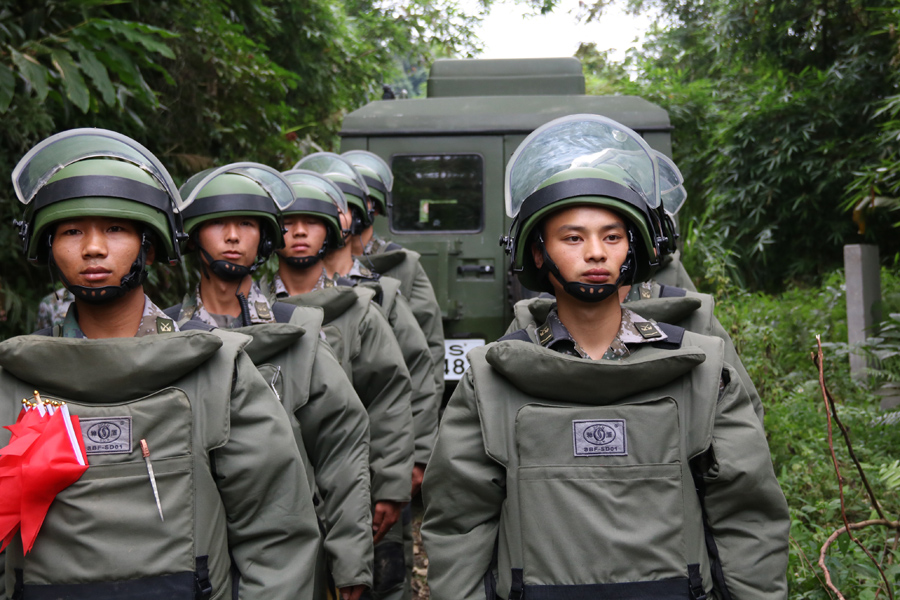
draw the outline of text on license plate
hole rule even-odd
[[[445,339],[444,370],[444,376],[445,380],[460,380],[469,365],[466,354],[474,348],[485,345],[485,340],[481,339]]]

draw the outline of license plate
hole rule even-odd
[[[481,339],[451,339],[445,341],[444,370],[444,376],[445,380],[460,380],[469,366],[466,354],[474,348],[485,345],[485,340]]]

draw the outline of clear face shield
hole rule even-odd
[[[281,173],[285,179],[295,186],[301,187],[309,187],[324,193],[332,202],[337,209],[339,213],[347,213],[349,210],[346,198],[341,190],[336,186],[334,182],[316,172],[302,169],[294,169]]]
[[[683,186],[684,178],[681,172],[672,160],[658,151],[655,151],[659,169],[660,189],[661,202],[663,207],[668,214],[672,215],[676,215],[687,199],[687,192]]]
[[[358,150],[344,152],[341,156],[352,164],[364,166],[375,172],[388,192],[392,192],[393,179],[393,175],[389,166],[383,159],[371,152]]]
[[[12,182],[19,201],[26,205],[30,204],[40,190],[59,170],[82,160],[94,158],[107,158],[121,160],[135,165],[150,175],[168,195],[177,211],[183,210],[190,202],[183,200],[167,170],[151,152],[139,143],[119,133],[102,129],[82,128],[59,133],[44,140],[27,153],[18,163],[12,173]]]
[[[262,164],[250,162],[240,162],[213,169],[209,169],[193,176],[182,186],[181,191],[185,199],[186,206],[192,204],[208,185],[219,176],[225,174],[233,174],[245,177],[259,185],[269,195],[280,213],[293,203],[295,198],[291,184],[277,170]]]
[[[333,173],[343,175],[353,180],[356,185],[360,188],[366,197],[369,193],[369,189],[362,175],[353,166],[349,161],[337,154],[328,152],[315,153],[303,158],[294,165],[292,170],[307,170],[326,175]]]
[[[606,117],[583,114],[564,117],[550,122],[532,132],[515,151],[507,166],[504,189],[507,215],[512,218],[518,216],[526,199],[541,187],[551,177],[568,169],[585,168],[619,173],[617,179],[642,197],[651,211],[661,204],[658,164],[655,151],[634,131]]]

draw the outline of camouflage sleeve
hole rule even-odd
[[[444,381],[444,336],[441,310],[431,283],[421,264],[417,262],[415,273],[410,293],[407,299],[414,315],[427,340],[434,364],[434,379],[437,389],[443,393]]]
[[[434,363],[427,341],[416,320],[405,298],[398,293],[392,305],[388,319],[400,347],[411,378],[411,406],[415,441],[414,462],[418,464],[427,464],[437,431],[438,419],[443,390],[436,387],[434,377]]]
[[[786,501],[776,479],[764,433],[746,392],[735,369],[729,366],[727,381],[717,404],[713,433],[712,465],[704,477],[706,491],[705,506],[721,560],[726,583],[732,597],[744,600],[761,599],[774,600],[787,598],[786,572],[788,563],[790,518]]]
[[[482,600],[485,596],[483,578],[490,566],[496,539],[498,535],[501,507],[505,499],[505,469],[486,455],[471,373],[469,370],[460,382],[446,408],[432,456],[427,468],[422,490],[425,507],[422,536],[429,559],[428,581],[432,600]]]
[[[370,467],[372,475],[372,498],[375,502],[385,500],[404,502],[410,501],[414,446],[410,400],[410,377],[401,351],[388,322],[379,309],[372,303],[360,323],[360,352],[351,362],[353,385],[368,412],[370,425]]]
[[[247,355],[242,351],[237,358],[231,401],[229,438],[225,445],[213,451],[219,492],[227,513],[228,541],[234,564],[240,574],[238,597],[292,600],[300,598],[312,599],[314,569],[319,543],[319,532],[306,474],[286,413]]]
[[[360,584],[372,587],[373,542],[370,507],[369,442],[369,422],[366,410],[325,341],[318,344],[313,366],[309,400],[296,414],[310,461],[314,465],[316,482],[322,502],[321,513],[326,526],[325,547],[330,559],[332,576],[338,588]]]

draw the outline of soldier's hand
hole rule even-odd
[[[391,527],[399,520],[404,503],[391,501],[378,501],[375,505],[373,515],[373,523],[374,543],[378,543],[386,534]]]
[[[415,497],[420,491],[424,476],[425,470],[425,465],[420,463],[416,463],[413,468],[412,475],[412,497]]]
[[[339,591],[341,600],[359,600],[363,592],[367,587],[364,585],[360,584],[358,585],[339,588]]]

